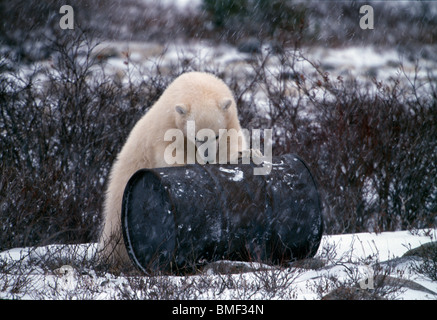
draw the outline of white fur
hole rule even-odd
[[[101,257],[110,263],[128,263],[129,259],[121,235],[121,226],[120,222],[122,198],[125,187],[130,177],[138,170],[142,168],[152,168],[169,166],[164,160],[164,151],[171,142],[164,140],[165,132],[169,129],[181,129],[187,137],[186,122],[190,120],[195,120],[196,133],[202,129],[211,129],[218,135],[220,129],[233,129],[241,131],[235,102],[232,93],[223,81],[208,73],[190,72],[180,76],[172,82],[159,99],[141,119],[135,125],[112,167],[104,205],[104,227],[100,239]],[[245,143],[243,140],[238,146],[228,146],[228,160],[238,158],[238,152],[245,148]],[[185,138],[185,146],[187,142]]]

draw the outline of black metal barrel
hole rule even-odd
[[[271,172],[267,175],[254,175],[255,164],[221,165],[191,165],[176,167],[148,169],[139,170],[131,177],[124,192],[122,212],[122,227],[125,244],[130,258],[139,269],[147,273],[161,271],[182,272],[196,268],[200,264],[222,259],[274,263],[283,263],[291,260],[313,256],[318,249],[323,231],[323,223],[321,205],[315,181],[304,161],[294,155],[288,154],[283,156],[273,158]]]

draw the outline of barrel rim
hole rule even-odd
[[[136,171],[131,177],[126,185],[123,195],[121,215],[122,233],[127,253],[134,263],[135,266],[142,272],[146,274],[150,274],[147,270],[140,262],[137,257],[135,250],[130,237],[131,234],[129,226],[129,207],[131,199],[131,192],[136,185],[146,174],[150,174],[156,178],[160,181],[162,186],[165,184],[162,184],[162,180],[159,174],[152,169],[147,168],[143,168]],[[171,196],[167,188],[164,187],[163,189],[171,208],[170,210],[174,213],[175,207]],[[176,230],[174,230],[174,239],[173,250],[170,257],[169,262],[171,263],[177,249],[177,243]],[[173,214],[172,215],[173,221],[175,215]]]

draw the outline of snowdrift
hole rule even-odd
[[[433,300],[437,298],[437,285],[434,259],[434,270],[430,258],[413,249],[427,244],[435,254],[435,242],[437,235],[437,229],[426,229],[413,231],[384,232],[379,234],[367,233],[323,236],[319,249],[314,258],[297,261],[285,267],[279,267],[257,263],[233,261],[219,261],[207,265],[192,275],[180,276],[156,276],[150,277],[137,274],[112,274],[98,269],[95,257],[98,244],[60,245],[52,245],[41,247],[17,248],[0,253],[0,298],[5,299],[215,299],[417,299],[428,299]]]

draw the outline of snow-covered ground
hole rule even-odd
[[[437,77],[437,61],[433,55],[420,56],[421,51],[436,51],[436,46],[428,45],[420,50],[415,57],[403,53],[395,48],[383,48],[371,45],[361,46],[352,46],[333,48],[315,46],[311,47],[303,47],[296,51],[289,48],[283,56],[271,50],[270,44],[263,45],[261,54],[255,55],[239,51],[237,47],[225,44],[219,44],[205,40],[187,42],[171,42],[164,45],[156,42],[118,41],[102,41],[93,48],[93,56],[100,62],[91,69],[97,75],[102,73],[124,84],[137,84],[147,80],[148,76],[153,77],[158,68],[161,75],[165,76],[177,70],[190,69],[196,69],[220,73],[224,77],[235,77],[239,79],[245,79],[253,77],[256,68],[262,63],[272,77],[276,77],[280,72],[284,73],[296,71],[310,77],[316,75],[316,71],[312,63],[319,66],[322,72],[327,72],[332,79],[339,77],[356,80],[369,85],[373,78],[379,81],[386,81],[400,77],[405,80],[407,75],[411,80],[417,75],[417,80],[427,82],[428,76]],[[31,74],[36,70],[45,70],[49,72],[55,72],[51,67],[53,62],[52,57],[46,60],[36,62],[30,65],[22,65],[19,74]],[[282,60],[284,56],[293,60],[286,63]],[[78,60],[86,58],[78,56]],[[44,78],[40,75],[42,84]],[[291,78],[290,85],[294,82]]]
[[[65,245],[52,245],[41,247],[12,249],[0,253],[0,299],[180,299],[318,299],[334,293],[343,288],[347,288],[360,295],[355,297],[366,297],[394,299],[437,299],[437,282],[430,279],[429,275],[417,272],[424,260],[419,257],[402,257],[407,251],[437,239],[437,229],[426,230],[352,234],[324,236],[316,256],[312,259],[296,262],[288,267],[270,266],[256,263],[221,261],[206,266],[195,275],[183,276],[166,276],[116,275],[99,271],[93,268],[97,248],[97,244]]]
[[[254,58],[259,59],[266,56],[270,49],[269,45],[263,46],[263,54],[255,57],[247,53],[241,52],[235,47],[223,44],[219,45],[206,41],[194,41],[190,43],[170,43],[165,46],[157,43],[137,42],[115,42],[110,41],[101,43],[93,50],[97,54],[101,53],[108,56],[107,67],[114,72],[124,73],[126,69],[126,55],[128,51],[130,61],[142,67],[150,67],[159,64],[165,67],[174,66],[182,61],[191,62],[193,66],[207,66],[212,70],[219,70],[228,73],[239,71],[251,71],[251,62]],[[310,61],[319,64],[323,70],[329,72],[333,78],[340,76],[345,78],[352,77],[364,80],[374,77],[379,80],[386,80],[399,74],[401,65],[410,77],[415,70],[416,62],[420,67],[418,77],[426,77],[429,70],[435,72],[437,68],[437,60],[418,57],[414,58],[405,55],[394,48],[381,48],[368,45],[366,46],[352,46],[336,48],[316,47],[301,48],[297,51]],[[278,70],[283,70],[279,60],[275,59],[276,54],[270,54],[267,63],[268,68],[273,71]],[[299,60],[297,69],[305,73],[314,70],[307,61]],[[428,50],[435,50],[435,48],[428,46]]]
[[[321,77],[314,66],[318,66],[320,72],[327,73],[332,81],[339,79],[356,81],[361,84],[364,91],[374,92],[376,88],[373,78],[388,85],[393,85],[393,79],[397,79],[407,86],[409,81],[416,81],[417,92],[429,90],[429,79],[437,78],[437,59],[419,57],[415,60],[405,56],[395,49],[366,46],[352,46],[336,48],[316,47],[305,47],[298,50],[288,49],[283,56],[271,50],[269,43],[263,46],[262,54],[254,55],[240,51],[235,46],[214,43],[209,41],[173,42],[164,45],[154,42],[114,41],[104,41],[93,47],[92,56],[98,62],[91,67],[92,78],[100,82],[109,80],[127,87],[147,82],[158,74],[163,77],[175,76],[175,70],[215,72],[226,81],[238,80],[242,88],[249,85],[262,64],[266,70],[265,76],[269,78],[269,82],[285,89],[291,97],[299,97],[307,102],[305,95],[301,95],[293,77],[294,73],[298,73],[313,81]],[[21,75],[28,75],[38,80],[34,82],[44,88],[47,75],[62,77],[52,67],[52,58],[29,65],[22,65],[17,73]],[[258,117],[266,117],[269,109],[268,94],[261,84],[247,91],[242,98],[249,100],[253,99]],[[312,88],[315,98],[328,99],[326,90]],[[79,64],[87,65],[85,55],[77,58]],[[311,112],[300,110],[308,116],[312,116]],[[427,50],[436,50],[436,47],[427,46]],[[45,72],[38,72],[35,78],[35,70],[40,70]],[[289,78],[277,84],[278,79],[284,79]],[[284,63],[284,56],[288,60]],[[16,79],[11,75],[11,80]],[[83,49],[87,50],[85,44]]]

